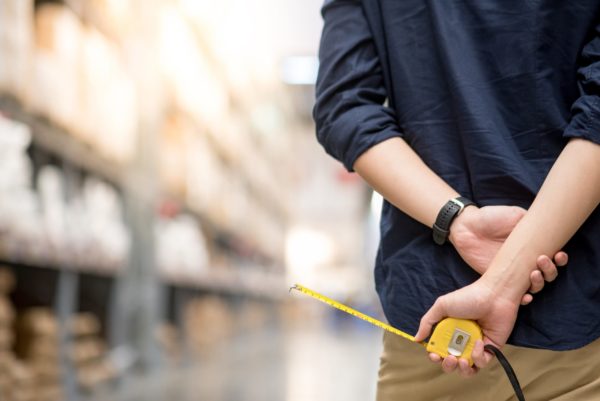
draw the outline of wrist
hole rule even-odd
[[[449,200],[440,210],[433,225],[433,239],[436,244],[442,245],[449,239],[450,231],[450,227],[456,219],[461,213],[469,207],[467,206],[475,205],[472,201],[465,197],[459,196]]]
[[[461,243],[466,239],[470,239],[474,234],[470,228],[468,222],[472,220],[478,212],[480,208],[475,205],[469,205],[463,209],[461,213],[453,220],[450,226],[450,231],[448,237],[448,241],[456,248],[460,247]]]
[[[497,256],[492,262],[486,272],[482,275],[482,279],[491,290],[499,297],[518,304],[530,286],[530,274],[532,270],[530,264],[535,268],[535,256],[533,259],[526,254],[522,253],[517,253],[511,256],[502,255],[500,251]]]

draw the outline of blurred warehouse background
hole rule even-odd
[[[289,285],[298,282],[380,317],[372,276],[380,202],[359,178],[328,157],[316,142],[311,114],[316,76],[321,0],[68,0],[60,1],[0,0],[0,401],[147,400],[273,401],[366,400],[373,398],[382,333],[301,295],[288,293]]]

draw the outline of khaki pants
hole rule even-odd
[[[462,378],[456,373],[444,374],[439,365],[430,362],[423,346],[410,342],[395,335],[386,332],[384,336],[384,349],[381,360],[377,390],[377,401],[501,401],[516,400],[513,390],[501,366],[496,360],[472,378]],[[521,384],[527,401],[600,401],[600,339],[580,349],[560,352],[509,346],[504,347],[503,352],[513,367]]]

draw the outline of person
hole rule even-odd
[[[436,322],[447,316],[477,320],[485,339],[477,343],[472,355],[475,363],[471,368],[465,360],[431,354],[428,362],[422,347],[386,333],[377,389],[377,400],[509,400],[513,390],[482,345],[487,342],[502,348],[512,363],[529,400],[600,400],[600,259],[600,145],[600,3],[596,0],[565,1],[477,0],[325,0],[322,10],[323,23],[314,114],[318,139],[326,151],[364,179],[386,198],[382,209],[380,242],[375,264],[375,285],[389,323],[424,340]],[[467,383],[445,373],[455,371],[472,379]],[[549,254],[559,266],[565,264],[568,253],[569,267],[559,273]]]

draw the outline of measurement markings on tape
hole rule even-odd
[[[298,284],[296,284],[289,290],[296,290],[333,307],[383,329],[387,331],[400,336],[413,342],[415,342],[414,336],[408,334],[392,326],[347,306],[316,292]]]

